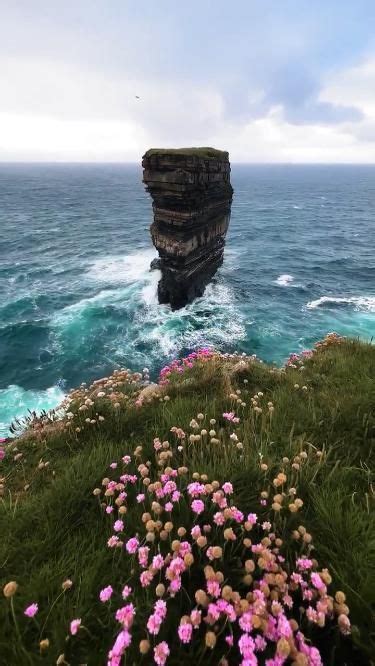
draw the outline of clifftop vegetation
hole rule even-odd
[[[148,383],[148,369],[139,374],[124,370],[71,393],[62,412],[32,420],[23,434],[3,444],[0,472],[0,580],[4,593],[0,602],[0,665],[19,666],[30,664],[191,664],[315,664],[368,664],[375,653],[375,530],[373,481],[375,432],[375,346],[330,335],[311,353],[291,357],[283,369],[265,365],[253,357],[227,356],[204,350],[163,369],[157,385]]]
[[[210,147],[190,147],[186,148],[154,148],[150,149],[145,153],[144,157],[149,157],[157,155],[162,155],[160,156],[169,155],[197,156],[201,158],[210,159],[221,158],[219,159],[228,158],[229,153],[227,151],[223,151]]]

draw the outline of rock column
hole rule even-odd
[[[159,252],[159,260],[156,266],[161,269],[162,276],[158,286],[159,303],[170,303],[173,310],[179,308],[201,295],[223,260],[225,237],[228,228],[233,191],[230,181],[230,165],[227,152],[217,150],[210,148],[192,148],[190,149],[150,149],[143,157],[143,181],[153,200],[154,221],[150,229],[153,243]]]

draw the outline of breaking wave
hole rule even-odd
[[[292,275],[286,274],[282,274],[275,280],[276,284],[277,284],[281,286],[286,286],[290,284],[294,281],[294,277]]]
[[[4,389],[0,389],[0,412],[1,416],[0,425],[0,436],[6,436],[11,422],[16,418],[20,418],[26,415],[29,410],[39,412],[44,409],[47,410],[54,408],[61,403],[65,395],[63,391],[60,387],[56,386],[51,387],[45,390],[27,390],[17,385],[11,385]]]
[[[353,306],[354,309],[360,311],[375,312],[375,296],[349,297],[339,297],[323,296],[306,304],[307,309],[314,309],[322,307],[347,306]]]

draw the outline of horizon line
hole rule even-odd
[[[141,161],[132,161],[106,160],[100,161],[78,160],[0,160],[0,166],[3,165],[122,165],[141,166]],[[252,161],[248,162],[242,161],[230,161],[231,165],[262,166],[375,166],[375,161],[371,162],[310,162],[276,161],[263,162],[261,161]]]

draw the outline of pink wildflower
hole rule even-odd
[[[207,593],[216,598],[220,596],[221,590],[219,583],[215,580],[208,580],[207,583]]]
[[[229,482],[225,482],[222,486],[224,493],[229,494],[233,494],[233,487],[231,483]]]
[[[320,590],[324,590],[327,588],[326,587],[319,574],[317,573],[312,573],[311,575],[311,579],[312,583],[316,589]]]
[[[181,580],[180,578],[176,578],[172,580],[170,584],[169,589],[171,596],[174,596],[181,588]]]
[[[255,646],[254,640],[247,634],[243,634],[240,638],[238,642],[238,646],[241,654],[246,658],[250,658],[252,657],[254,652]]]
[[[123,531],[124,527],[124,524],[122,520],[116,520],[113,527],[114,531],[119,532]]]
[[[218,603],[210,603],[208,606],[206,619],[204,620],[210,624],[214,624],[215,622],[219,620],[221,611],[220,610]]]
[[[202,513],[204,510],[204,504],[202,500],[200,500],[196,499],[198,500],[193,500],[191,507],[194,513],[198,514],[198,515]]]
[[[162,618],[160,619],[165,619],[167,612],[167,605],[165,601],[163,600],[159,600],[155,602],[154,609],[155,614]]]
[[[220,526],[224,524],[225,523],[225,519],[224,515],[220,512],[216,512],[213,517],[213,520],[216,525]]]
[[[153,577],[153,576],[152,572],[147,570],[141,573],[139,579],[141,584],[143,588],[148,587],[152,581]]]
[[[158,570],[162,569],[162,568],[164,564],[164,559],[162,555],[161,554],[157,554],[159,555],[154,556],[152,560],[152,568]]]
[[[124,626],[124,628],[128,629],[131,627],[135,613],[134,604],[130,603],[122,607],[117,610],[115,616],[116,620]]]
[[[137,504],[138,503],[142,503],[145,499],[145,495],[143,494],[138,494],[136,497]]]
[[[312,568],[313,563],[311,559],[305,558],[298,558],[296,562],[297,568],[301,570],[307,570]]]
[[[194,539],[196,540],[200,535],[201,537],[201,530],[199,526],[197,525],[195,525],[191,530],[191,534],[193,538]]]
[[[253,628],[252,621],[252,613],[250,612],[246,612],[240,617],[239,621],[239,625],[242,630],[243,631],[250,634]]]
[[[81,619],[75,619],[71,621],[70,626],[70,631],[71,635],[76,635],[81,625]]]
[[[198,482],[193,482],[189,484],[187,488],[188,492],[189,495],[194,498],[198,497],[203,494],[205,494],[205,489],[204,485]]]
[[[242,523],[244,519],[244,515],[243,514],[238,508],[233,506],[231,509],[232,517],[232,519],[236,521],[238,523]]]
[[[127,599],[131,594],[132,593],[132,589],[130,586],[126,585],[125,585],[122,591],[122,595],[123,599]]]
[[[258,651],[263,651],[266,649],[267,645],[266,640],[261,635],[257,635],[254,640],[255,644],[255,650]]]
[[[257,515],[254,513],[249,513],[247,517],[247,522],[248,522],[252,525],[256,524],[257,520]]]
[[[113,593],[113,589],[111,586],[107,586],[100,591],[99,597],[101,602],[107,602],[111,597]]]
[[[0,448],[0,461],[3,460],[6,454],[5,455],[5,450],[2,448]]]
[[[144,568],[148,566],[148,557],[150,549],[149,547],[145,546],[144,547],[140,547],[138,551],[138,559],[140,566],[144,567]]]
[[[154,657],[155,663],[159,666],[164,666],[168,657],[170,653],[170,650],[168,644],[164,641],[163,641],[157,645],[154,649]]]
[[[151,635],[156,635],[159,633],[162,621],[161,617],[154,613],[149,617],[149,618],[147,622],[147,629]]]
[[[180,639],[182,643],[188,644],[191,640],[192,636],[192,626],[188,621],[187,623],[181,624],[180,625],[178,629],[178,634]]]
[[[129,632],[125,629],[120,632],[117,637],[116,640],[109,653],[108,656],[111,661],[109,663],[117,666],[118,661],[116,661],[116,658],[121,657],[124,653],[126,649],[131,643],[131,636]]]
[[[38,610],[38,605],[37,603],[33,603],[26,608],[24,612],[24,615],[30,618],[32,618],[37,614]]]
[[[137,537],[133,537],[129,539],[126,544],[126,549],[129,554],[133,554],[137,551],[139,544]]]
[[[191,611],[190,616],[191,621],[194,627],[195,628],[199,628],[197,627],[201,624],[202,612],[199,610],[195,609]]]
[[[154,449],[155,451],[159,451],[162,447],[162,443],[160,442],[159,438],[155,438],[154,441]]]

